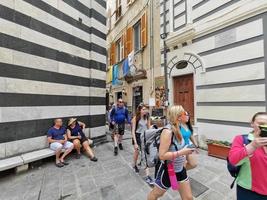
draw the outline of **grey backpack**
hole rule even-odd
[[[145,132],[141,134],[141,137],[142,153],[144,156],[146,163],[147,167],[155,167],[156,165],[159,161],[159,152],[160,138],[161,134],[164,129],[171,129],[170,125],[168,125],[163,128],[153,129],[154,128],[146,130]]]

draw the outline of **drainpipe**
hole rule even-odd
[[[166,1],[164,0],[163,7],[163,13],[164,11],[163,18],[164,27],[163,31],[164,29],[162,36],[161,34],[161,39],[163,39],[164,51],[163,49],[164,57],[164,70],[165,86],[165,106],[168,107],[169,103],[169,96],[168,92],[169,93],[168,83],[167,66],[167,49],[166,40],[165,40],[167,36],[166,29]]]
[[[154,21],[153,19],[154,11],[154,6],[153,2],[155,1],[150,1],[150,64],[151,80],[151,91],[150,95],[152,95],[154,92],[154,66],[155,68],[154,63],[154,23],[153,25]]]

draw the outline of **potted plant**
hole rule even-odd
[[[231,143],[230,143],[226,141],[221,141],[208,139],[206,142],[207,142],[208,150],[208,155],[211,156],[218,157],[216,158],[226,159],[229,153]]]

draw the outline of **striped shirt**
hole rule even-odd
[[[184,148],[185,146],[185,142],[183,138],[181,142],[178,141],[175,135],[173,135],[172,140],[172,144],[170,145],[169,152],[175,152],[180,150]],[[177,173],[182,171],[186,160],[186,156],[180,156],[174,159],[174,171]],[[171,130],[170,126],[168,124],[166,127]],[[172,134],[174,134],[173,131]]]

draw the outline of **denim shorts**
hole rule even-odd
[[[67,141],[63,144],[62,144],[58,142],[54,142],[50,144],[50,149],[56,151],[60,149],[64,149],[67,150],[71,148],[73,148],[73,143],[72,143],[68,141]]]

